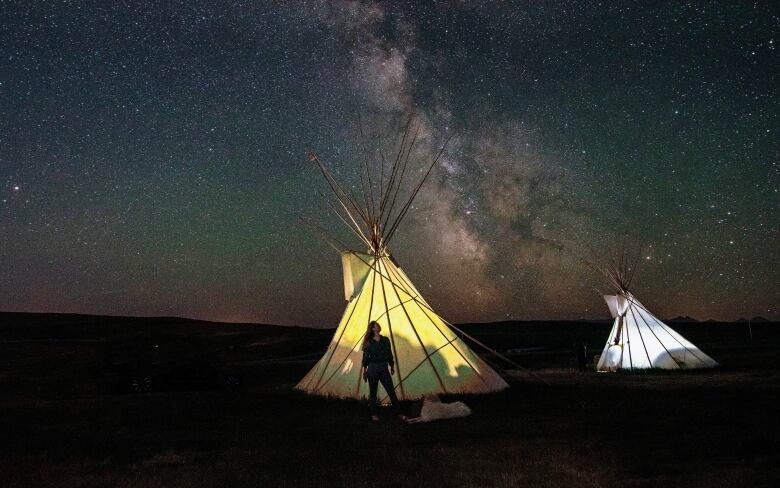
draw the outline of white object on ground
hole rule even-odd
[[[419,417],[408,420],[408,423],[420,423],[443,419],[463,417],[467,416],[471,414],[471,409],[464,403],[460,401],[449,403],[442,403],[437,395],[425,395],[423,403],[421,413]]]

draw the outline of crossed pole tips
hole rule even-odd
[[[414,172],[409,166],[415,157],[422,125],[412,114],[405,121],[398,138],[398,146],[394,156],[386,159],[380,137],[373,158],[365,148],[365,137],[361,124],[360,133],[364,152],[359,171],[360,183],[354,193],[350,187],[338,183],[331,169],[313,149],[306,150],[306,159],[315,164],[331,189],[331,199],[320,193],[326,207],[368,248],[368,253],[378,259],[391,258],[387,246],[402,222],[424,184],[430,176],[434,167],[442,159],[452,135],[447,136],[438,150],[425,152],[432,160],[422,163],[419,169],[420,180],[409,185],[403,185]],[[456,331],[460,335],[460,339],[467,338],[474,344],[510,365],[514,368],[549,386],[547,381],[504,355],[486,345],[440,317],[444,325]],[[352,252],[337,239],[327,233],[323,227],[301,217],[301,220],[313,228],[315,233],[336,250],[341,246],[341,251]],[[419,298],[412,296],[412,300],[427,313],[435,313]],[[408,194],[400,198],[401,190],[408,187]],[[383,276],[381,265],[375,273]],[[394,284],[392,278],[384,277],[389,283]],[[390,332],[393,338],[393,326],[389,324]]]

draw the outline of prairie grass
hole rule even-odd
[[[699,344],[691,333],[688,337],[722,363],[722,368],[704,372],[624,374],[577,373],[566,350],[553,348],[536,364],[534,354],[518,358],[551,384],[546,386],[525,376],[514,377],[511,390],[495,395],[457,397],[473,409],[472,417],[408,426],[386,412],[379,424],[372,424],[363,403],[310,397],[291,389],[311,364],[304,362],[250,365],[251,376],[241,391],[165,391],[139,395],[102,393],[94,387],[94,363],[109,335],[99,344],[5,343],[1,344],[0,392],[0,487],[155,487],[368,486],[627,487],[680,486],[693,487],[772,486],[780,477],[780,435],[776,407],[780,394],[780,330],[765,329],[766,339],[757,345],[724,338]],[[231,338],[233,353],[246,362],[244,343],[256,354],[285,342],[251,334]],[[306,332],[296,331],[291,341],[327,342],[327,335],[312,331],[316,339],[300,339]],[[536,347],[545,343],[524,331],[523,338]],[[407,412],[414,416],[420,405],[407,401]],[[308,352],[287,345],[282,352]],[[494,344],[505,339],[487,334]]]

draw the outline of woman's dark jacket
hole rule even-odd
[[[391,348],[390,340],[384,336],[380,336],[379,342],[371,339],[363,344],[363,353],[362,366],[365,367],[372,363],[388,363],[390,367],[394,367],[394,360]]]

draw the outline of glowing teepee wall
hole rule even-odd
[[[469,348],[431,308],[404,273],[388,255],[376,256],[351,251],[343,253],[345,294],[349,301],[343,317],[325,354],[296,387],[311,394],[348,398],[363,398],[368,396],[368,387],[361,377],[362,344],[368,323],[372,320],[379,322],[383,329],[383,334],[390,338],[396,362],[395,374],[393,380],[397,395],[403,399],[415,399],[429,393],[482,393],[496,391],[509,387],[505,381]]]
[[[690,369],[715,367],[719,364],[693,344],[649,312],[631,293],[625,291],[617,295],[608,295],[604,296],[615,321],[597,366],[597,371],[603,372],[657,368],[662,369]]]

